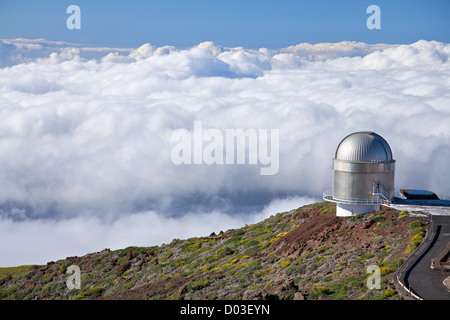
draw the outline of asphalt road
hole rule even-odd
[[[429,248],[423,252],[419,259],[414,262],[405,275],[405,286],[410,287],[413,291],[415,293],[425,300],[450,300],[450,293],[443,283],[444,279],[450,276],[450,271],[433,270],[430,268],[431,260],[438,256],[450,241],[450,216],[442,215],[433,215],[432,230],[434,233]]]

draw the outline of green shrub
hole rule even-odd
[[[398,220],[405,218],[409,216],[408,212],[409,211],[403,210],[399,213]]]
[[[421,221],[416,220],[416,221],[411,222],[409,226],[408,227],[409,230],[413,230],[414,231],[418,229],[422,229],[424,225],[423,224]]]
[[[388,267],[382,267],[381,266],[380,271],[381,276],[391,273],[394,271],[392,268]]]
[[[389,288],[391,289],[388,289],[383,292],[383,296],[388,297],[395,296],[393,295],[397,294],[397,291],[395,289]]]
[[[262,266],[261,269],[256,272],[255,271],[254,277],[258,278],[261,277],[262,277],[268,274],[272,269],[269,267],[265,267],[267,268],[262,269]]]
[[[252,246],[246,249],[243,254],[246,255],[250,255],[255,254],[261,251],[261,249],[259,245],[254,245],[256,246]]]
[[[103,288],[101,287],[93,287],[95,288],[91,288],[84,292],[74,297],[73,300],[80,300],[89,299],[97,297],[101,295],[103,291]]]
[[[418,233],[419,234],[415,234],[412,238],[411,241],[408,245],[405,251],[405,253],[409,253],[415,251],[421,243],[423,239],[423,238],[422,234]]]
[[[208,240],[204,238],[200,238],[194,237],[195,238],[191,238],[186,241],[180,246],[183,252],[190,252],[198,250],[202,245],[204,242],[208,241]]]
[[[168,250],[167,252],[160,257],[160,260],[164,260],[168,259],[173,255],[173,251],[172,250]]]
[[[229,247],[223,247],[218,250],[217,250],[216,254],[211,255],[205,259],[207,261],[205,262],[211,263],[215,261],[219,260],[234,253],[234,250]]]
[[[408,225],[408,230],[412,232],[413,236],[410,242],[405,250],[405,253],[410,253],[416,250],[418,246],[419,246],[423,239],[424,233],[424,224],[420,221],[416,220],[416,221],[411,222],[409,226]]]
[[[296,259],[298,262],[302,262],[304,259],[308,259],[312,254],[311,253],[308,253],[304,254],[296,258]]]
[[[291,263],[291,259],[287,259],[283,261],[276,267],[279,268],[284,268],[290,265]]]
[[[73,298],[73,300],[81,300],[88,299],[86,298],[84,293],[82,293],[78,295]]]
[[[399,266],[403,264],[404,260],[403,258],[398,258],[400,259],[397,259],[389,261],[383,261],[380,266],[381,267],[386,267],[392,270],[393,271],[397,270]]]
[[[416,250],[414,249],[416,249],[412,243],[409,243],[406,248],[404,252],[406,253],[410,253],[414,251]]]
[[[247,244],[249,246],[255,246],[260,244],[258,240],[252,239],[254,240],[250,240]]]
[[[329,294],[332,293],[330,289],[330,288],[323,286],[315,286],[311,291],[307,298],[312,300],[313,299],[317,299],[320,297],[325,297]]]
[[[192,290],[200,290],[204,288],[209,285],[209,280],[207,279],[203,280],[200,280],[196,282],[193,282],[190,286]]]
[[[412,237],[411,242],[411,243],[417,247],[419,246],[423,239],[423,235],[421,234],[416,234]]]
[[[331,286],[331,290],[333,293],[330,297],[334,300],[344,300],[348,299],[347,292],[347,287],[345,284],[341,283],[336,283]]]
[[[374,217],[371,219],[371,220],[378,223],[386,219],[384,218],[386,217],[380,216],[382,215],[378,215]]]
[[[355,215],[349,218],[349,221],[357,221],[364,218],[364,214],[358,214],[356,215]]]
[[[392,227],[394,224],[392,221],[388,221],[384,223],[379,227],[383,229],[386,228]]]
[[[369,259],[374,257],[374,255],[372,254],[367,253],[362,255],[355,261],[360,262],[361,262],[361,261]]]
[[[238,233],[239,234],[234,235],[225,241],[225,245],[229,245],[236,244],[242,239],[243,235],[243,232],[242,234]]]

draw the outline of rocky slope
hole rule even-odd
[[[426,218],[410,217],[407,213],[388,208],[352,218],[339,218],[335,216],[335,204],[320,202],[286,212],[277,214],[259,223],[204,237],[183,240],[175,239],[169,244],[150,247],[133,247],[112,251],[108,249],[80,257],[71,257],[42,265],[0,268],[0,299],[6,299],[401,299],[394,287],[392,280],[395,271],[420,243],[426,231]],[[67,269],[72,264],[81,268],[81,289],[69,289],[66,284]],[[377,265],[380,269],[382,277],[380,289],[369,289],[366,282],[370,274],[366,273],[368,265]]]

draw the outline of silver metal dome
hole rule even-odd
[[[336,150],[335,159],[356,162],[383,162],[392,161],[392,152],[390,147],[386,141],[379,135],[373,132],[356,132],[349,135],[343,139]]]

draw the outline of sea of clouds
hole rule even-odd
[[[345,136],[354,131],[375,131],[387,140],[397,161],[396,188],[417,188],[433,190],[442,197],[450,196],[450,61],[450,44],[423,40],[409,45],[374,45],[352,42],[298,45],[279,49],[227,48],[207,41],[191,48],[159,47],[145,44],[138,48],[99,48],[42,40],[0,40],[0,266],[40,263],[109,248],[116,249],[132,245],[147,246],[170,242],[174,238],[202,236],[256,222],[278,212],[287,211],[321,199],[321,193],[331,187],[331,160],[338,144]],[[180,127],[192,132],[195,121],[202,121],[204,128],[227,129],[279,129],[279,172],[275,175],[261,176],[259,166],[251,164],[175,165],[171,158],[171,134]]]

